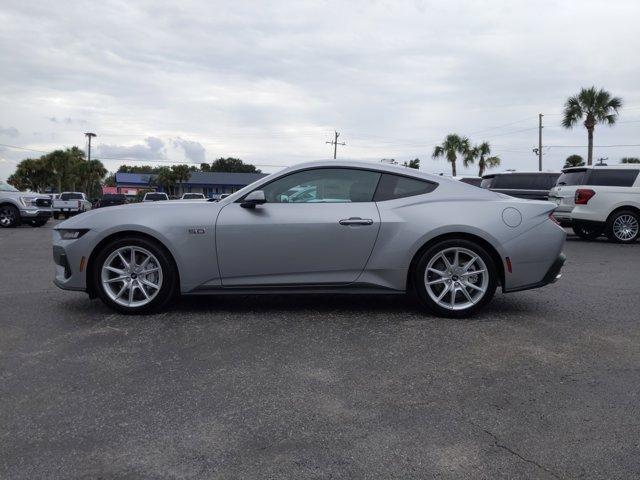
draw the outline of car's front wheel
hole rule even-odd
[[[0,206],[0,228],[10,228],[15,227],[19,224],[20,216],[19,210],[14,206],[9,204]]]
[[[417,295],[421,303],[427,310],[440,316],[460,318],[469,316],[476,312],[489,302],[493,296],[498,283],[498,276],[496,267],[490,255],[484,248],[468,240],[460,239],[442,241],[430,247],[424,251],[419,259],[415,270],[414,283]]]
[[[619,243],[634,243],[640,236],[640,216],[635,211],[629,210],[623,210],[616,212],[608,219],[606,229],[607,236],[609,240]]]
[[[178,287],[177,272],[169,253],[161,246],[155,242],[142,237],[126,237],[110,243],[98,253],[93,271],[94,285],[102,301],[111,308],[126,314],[137,314],[148,313],[159,310],[174,298]]]
[[[602,228],[596,227],[574,222],[572,225],[572,229],[575,234],[579,237],[585,240],[594,240],[598,238],[603,233]]]

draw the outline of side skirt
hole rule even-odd
[[[389,295],[404,294],[407,292],[369,284],[350,284],[346,285],[284,285],[262,286],[228,287],[213,286],[211,287],[199,287],[191,291],[182,293],[182,295],[228,295],[291,294],[379,294]]]

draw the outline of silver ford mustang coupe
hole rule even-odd
[[[156,311],[167,305],[176,295],[287,293],[362,293],[403,294],[412,291],[427,310],[440,316],[461,317],[474,313],[490,301],[498,285],[505,293],[540,287],[558,279],[565,258],[562,252],[566,234],[552,218],[553,203],[521,200],[450,179],[390,165],[333,160],[301,164],[265,177],[218,202],[153,202],[92,210],[60,223],[53,232],[53,255],[56,266],[55,284],[63,289],[83,291],[121,312],[134,314]]]

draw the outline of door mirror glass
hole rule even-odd
[[[254,190],[247,195],[241,203],[241,207],[246,208],[253,208],[257,205],[266,203],[266,199],[265,196],[264,191],[260,190]]]

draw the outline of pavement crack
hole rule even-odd
[[[534,460],[533,460],[522,455],[500,441],[499,437],[489,430],[481,426],[470,420],[467,421],[475,427],[481,430],[488,435],[492,437],[494,446],[501,449],[506,451],[512,455],[525,462],[535,466],[540,469],[544,471],[554,478],[559,479],[563,478],[548,468]]]

